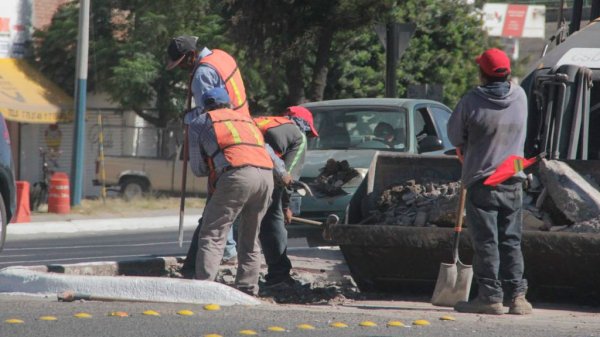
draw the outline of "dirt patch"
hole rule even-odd
[[[366,294],[361,294],[357,286],[350,275],[343,275],[340,280],[333,280],[325,275],[319,273],[302,270],[297,270],[293,269],[291,275],[294,280],[292,284],[282,284],[265,290],[264,283],[264,278],[265,274],[261,270],[259,283],[260,287],[259,298],[264,301],[273,303],[286,304],[322,304],[333,305],[345,303],[356,300],[365,298]],[[217,282],[233,287],[236,274],[236,266],[230,266],[222,265],[216,279]],[[184,277],[181,273],[181,264],[177,267],[171,268],[166,276],[180,278]]]
[[[64,216],[75,218],[80,217],[116,217],[132,215],[141,213],[146,215],[163,211],[172,210],[173,214],[177,214],[180,206],[180,198],[167,196],[154,195],[127,201],[119,197],[110,197],[103,201],[101,198],[93,199],[83,199],[80,205],[72,207],[70,214]],[[203,208],[205,204],[205,198],[193,197],[186,197],[186,209],[196,209]],[[37,211],[32,212],[32,216],[54,215],[47,212],[47,205],[41,205]]]

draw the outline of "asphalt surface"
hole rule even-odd
[[[185,256],[193,234],[193,228],[185,228],[183,247],[179,247],[177,239],[177,229],[171,229],[151,230],[143,229],[132,231],[115,231],[96,233],[81,233],[57,234],[31,239],[29,235],[10,236],[3,251],[0,255],[0,268],[19,265],[58,264],[106,261],[127,261],[160,256]],[[289,239],[289,247],[306,247],[306,240],[302,238]]]
[[[84,336],[122,337],[187,336],[240,336],[243,330],[253,330],[257,335],[270,336],[282,335],[289,336],[431,336],[534,336],[545,337],[586,336],[600,336],[600,319],[598,313],[582,312],[570,312],[540,309],[529,317],[472,315],[455,313],[448,309],[435,308],[423,302],[391,301],[352,303],[333,306],[288,305],[236,306],[221,307],[219,311],[208,311],[201,305],[154,303],[98,302],[83,302],[63,303],[51,298],[38,298],[0,295],[0,336],[18,336],[22,337],[53,336],[75,337]],[[408,327],[387,327],[389,321],[399,321]],[[161,316],[149,316],[142,314],[148,310],[157,311]],[[336,322],[347,324],[346,328],[335,328],[330,325]],[[186,317],[177,313],[187,309],[194,314]],[[77,313],[88,313],[91,318],[75,318]],[[128,317],[111,316],[116,312],[126,312]],[[426,320],[430,325],[416,325],[416,320]],[[282,327],[284,332],[270,331],[272,327]],[[43,316],[53,316],[55,321],[42,320]],[[363,327],[364,322],[372,322],[377,326]],[[9,319],[17,319],[24,323],[9,323]],[[445,316],[449,316],[455,320],[440,320]]]

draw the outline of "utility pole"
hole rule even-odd
[[[392,22],[385,25],[381,24],[375,26],[375,30],[386,51],[385,87],[385,97],[389,97],[393,98],[397,97],[397,91],[396,70],[398,62],[400,58],[408,46],[410,40],[416,29],[416,25],[412,23],[398,23]]]
[[[83,188],[83,177],[85,158],[85,126],[86,104],[87,84],[88,62],[89,32],[89,22],[90,0],[80,0],[79,22],[77,52],[77,61],[75,91],[75,109],[76,113],[75,117],[72,165],[71,194],[71,204],[75,206],[81,203]]]

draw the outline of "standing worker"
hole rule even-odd
[[[282,116],[255,117],[254,121],[263,134],[266,142],[284,162],[287,171],[295,180],[299,179],[304,162],[307,144],[305,136],[317,138],[318,134],[314,127],[312,113],[304,107],[295,106],[287,108]],[[290,275],[292,266],[287,254],[287,231],[285,225],[291,223],[292,213],[289,207],[290,197],[290,192],[282,186],[275,186],[272,196],[272,202],[262,220],[259,237],[263,253],[268,267],[268,271],[265,277],[265,288],[272,288],[281,285],[291,285],[294,281]]]
[[[195,106],[199,109],[193,109],[194,113],[188,113],[184,120],[186,124],[205,109],[201,98],[204,93],[213,88],[225,88],[233,105],[233,109],[250,116],[244,85],[240,71],[233,57],[224,51],[216,49],[211,50],[205,47],[198,48],[197,43],[197,37],[183,35],[171,39],[167,49],[169,61],[167,65],[168,70],[178,67],[190,71],[190,80],[189,89],[193,95]],[[237,254],[233,232],[229,233],[225,249],[224,262],[235,262]],[[182,269],[189,271],[194,270],[195,255],[197,242],[193,239]],[[193,236],[196,237],[200,229],[201,223],[201,218]]]
[[[195,266],[195,279],[214,281],[218,271],[227,237],[234,220],[240,215],[242,220],[238,232],[239,251],[238,256],[238,265],[235,284],[239,290],[252,295],[258,295],[258,282],[260,267],[260,249],[258,238],[260,224],[269,204],[273,189],[273,162],[264,145],[263,137],[251,118],[229,108],[229,96],[223,88],[213,88],[201,96],[206,113],[195,111],[199,115],[191,120],[189,126],[190,166],[196,176],[206,176],[210,174],[217,179],[211,182],[213,192],[204,209],[202,223],[198,235],[198,249]]]
[[[503,51],[495,48],[486,51],[475,59],[479,67],[480,85],[466,94],[460,101],[454,110],[448,122],[448,137],[457,150],[462,162],[462,184],[467,188],[466,219],[474,251],[473,267],[476,280],[478,284],[478,296],[470,302],[460,301],[455,306],[455,310],[461,312],[489,314],[504,314],[503,302],[509,306],[509,314],[531,314],[532,307],[525,297],[527,290],[527,281],[523,278],[524,262],[521,248],[522,226],[522,183],[525,177],[522,172],[497,186],[487,186],[482,183],[509,155],[523,156],[527,116],[527,99],[522,87],[509,83],[508,78],[511,72],[509,59]]]

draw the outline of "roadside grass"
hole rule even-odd
[[[176,197],[160,195],[151,195],[127,201],[118,196],[112,196],[108,197],[104,200],[101,198],[92,198],[82,199],[80,205],[71,207],[71,214],[84,215],[82,216],[93,215],[124,215],[145,212],[171,210],[178,212],[180,205],[180,198]],[[206,199],[204,197],[188,196],[185,201],[185,209],[199,209],[204,207]],[[47,205],[41,205],[38,211],[32,213],[47,213]]]

